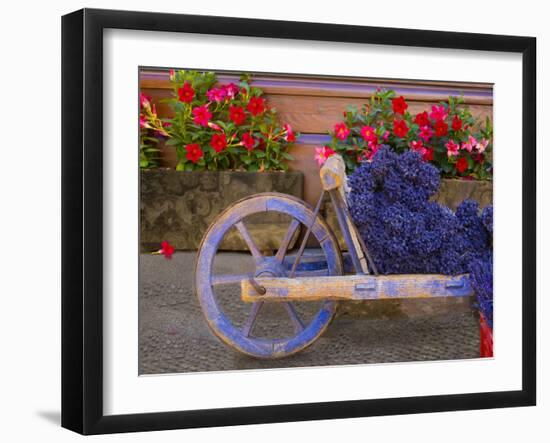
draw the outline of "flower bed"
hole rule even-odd
[[[156,148],[152,146],[154,137],[166,139],[165,145],[175,149],[177,156],[176,169],[182,171],[199,171],[240,170],[252,172],[263,171],[284,171],[288,169],[287,162],[293,158],[287,153],[289,144],[295,141],[298,136],[289,124],[279,124],[277,112],[268,105],[261,89],[251,86],[247,75],[242,75],[240,83],[219,84],[215,73],[180,70],[170,70],[170,78],[172,89],[171,97],[163,101],[171,107],[172,116],[160,118],[156,110],[156,104],[151,102],[151,98],[142,93],[140,99],[141,110],[140,123],[142,139],[141,162],[142,167],[156,166],[155,158]]]
[[[327,157],[334,153],[340,154],[345,159],[347,172],[351,173],[361,162],[371,160],[382,145],[390,146],[395,152],[400,153],[411,150],[419,153],[425,161],[437,167],[442,177],[452,178],[457,177],[472,179],[485,180],[492,178],[492,121],[487,117],[484,123],[473,117],[469,107],[463,105],[463,100],[459,97],[449,97],[447,101],[431,106],[431,109],[419,112],[414,116],[408,112],[408,105],[403,96],[397,97],[394,90],[378,90],[360,110],[355,107],[350,107],[344,113],[344,120],[335,124],[332,132],[332,145],[317,148],[316,159],[321,165]]]
[[[140,145],[141,183],[141,237],[142,249],[156,250],[162,240],[168,240],[176,249],[191,250],[197,248],[206,229],[218,214],[239,199],[260,192],[281,192],[303,198],[303,175],[299,172],[284,173],[292,157],[287,153],[289,145],[298,137],[289,124],[279,124],[276,111],[266,102],[261,89],[251,86],[247,76],[242,76],[240,82],[220,84],[215,73],[180,70],[169,73],[172,90],[171,96],[162,101],[172,109],[170,116],[160,116],[151,98],[142,93],[140,97],[140,115],[141,141]],[[271,249],[287,227],[287,221],[272,217],[258,217],[249,224],[250,231],[262,230],[260,248]],[[159,145],[175,151],[177,160],[175,170],[157,169]],[[222,246],[226,251],[247,249],[241,238],[230,233]]]

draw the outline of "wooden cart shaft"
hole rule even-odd
[[[443,297],[461,297],[474,295],[467,274],[455,276],[415,274],[413,275],[360,275],[313,277],[281,278],[275,277],[261,277],[255,278],[255,283],[265,289],[265,294],[260,294],[250,280],[246,279],[241,280],[241,297],[243,301],[251,303],[260,301],[271,302],[277,302],[338,300],[364,300]]]

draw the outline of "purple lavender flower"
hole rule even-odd
[[[370,162],[361,163],[349,178],[350,193],[349,198],[350,213],[380,272],[384,274],[423,273],[435,273],[452,275],[471,272],[473,286],[478,298],[478,304],[488,321],[492,321],[492,207],[485,208],[480,218],[478,202],[465,200],[457,209],[456,214],[448,208],[429,199],[438,191],[440,182],[438,169],[424,161],[418,152],[408,151],[400,155],[386,147],[381,147]]]

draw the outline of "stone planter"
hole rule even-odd
[[[493,198],[493,181],[464,180],[456,179],[442,179],[439,192],[434,199],[456,211],[457,206],[465,199],[469,199],[477,201],[482,208],[492,204]]]
[[[193,250],[198,248],[204,232],[216,216],[231,204],[247,196],[262,192],[279,192],[303,198],[303,175],[300,171],[284,172],[260,172],[256,173],[236,171],[176,171],[172,169],[156,169],[154,170],[142,170],[140,176],[140,235],[141,247],[144,252],[158,249],[160,242],[167,239],[177,250]],[[246,224],[262,250],[276,249],[278,243],[288,228],[289,221],[276,214],[257,216]],[[236,232],[229,232],[221,247],[226,250],[247,250],[245,243]],[[254,231],[258,231],[262,234],[254,236]]]

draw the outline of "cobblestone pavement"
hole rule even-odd
[[[140,263],[139,326],[139,369],[141,374],[148,374],[312,366],[458,359],[479,358],[479,344],[478,321],[470,312],[457,312],[438,315],[393,319],[370,319],[345,315],[337,316],[324,334],[309,348],[294,356],[279,360],[258,360],[237,353],[218,340],[209,330],[204,319],[192,285],[194,268],[194,253],[178,252],[170,260],[142,253]],[[285,323],[285,313],[281,312],[267,312],[262,320],[263,327],[268,331]],[[224,257],[226,267],[231,267],[238,263],[238,254],[232,253]],[[244,304],[231,302],[232,315],[237,315],[239,310]]]

